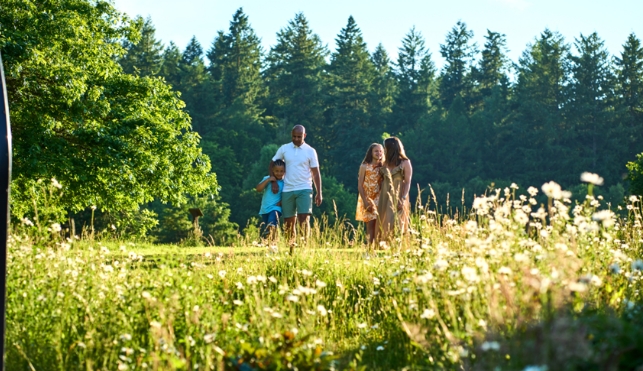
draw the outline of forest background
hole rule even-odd
[[[314,215],[352,219],[356,202],[357,170],[369,144],[391,134],[401,138],[414,165],[412,197],[430,184],[445,208],[469,203],[491,185],[502,187],[516,182],[522,189],[554,179],[582,199],[584,190],[577,177],[586,170],[604,176],[603,196],[615,205],[628,193],[642,190],[643,158],[639,157],[643,128],[643,45],[634,33],[627,38],[619,55],[610,55],[596,32],[569,40],[548,29],[536,36],[516,62],[506,56],[506,36],[489,30],[481,47],[472,42],[473,34],[461,20],[454,25],[439,48],[443,66],[438,70],[421,34],[413,27],[404,38],[394,61],[380,44],[371,54],[353,16],[337,34],[335,50],[328,50],[301,12],[279,31],[276,44],[265,51],[242,8],[234,14],[227,30],[218,32],[206,50],[195,37],[182,51],[172,41],[166,46],[156,39],[153,19],[129,19],[104,1],[60,0],[44,3],[7,0],[0,11],[0,49],[5,62],[15,144],[13,219],[25,223],[38,220],[37,208],[49,210],[68,228],[92,225],[113,235],[150,238],[160,242],[185,241],[191,228],[188,209],[196,206],[203,209],[202,228],[215,244],[231,243],[241,230],[255,228],[260,196],[252,189],[265,174],[269,160],[279,146],[290,141],[290,129],[297,123],[308,128],[307,142],[317,150],[321,164],[325,202]],[[53,179],[64,188],[64,203],[47,208],[48,194],[39,179]]]

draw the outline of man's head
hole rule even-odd
[[[283,160],[277,159],[279,160],[274,161],[272,170],[274,175],[276,179],[281,180],[283,177],[285,173],[285,163]]]
[[[306,135],[305,127],[301,125],[297,125],[293,127],[291,134],[293,144],[298,147],[302,145],[304,142]]]

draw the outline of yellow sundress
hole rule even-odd
[[[356,212],[356,220],[360,221],[367,222],[377,219],[377,206],[379,201],[380,189],[379,166],[368,164],[362,164],[365,168],[365,173],[363,186],[366,196],[372,203],[374,205],[371,211],[369,211],[364,207],[364,203],[361,196],[358,192],[358,198]]]

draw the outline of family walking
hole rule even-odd
[[[322,202],[322,184],[317,154],[314,148],[305,143],[306,131],[302,125],[297,125],[292,129],[291,136],[292,142],[282,145],[270,162],[268,176],[264,177],[256,187],[257,192],[263,192],[260,214],[265,230],[265,235],[270,239],[275,238],[280,219],[283,215],[285,232],[290,244],[290,252],[293,252],[297,226],[305,239],[309,238],[313,199],[316,206],[320,206]],[[356,219],[365,223],[369,244],[388,239],[395,230],[404,232],[408,229],[410,205],[408,199],[412,174],[411,162],[406,155],[401,141],[395,137],[385,139],[383,146],[374,142],[369,148],[358,172],[358,199]],[[313,198],[313,184],[316,192]]]

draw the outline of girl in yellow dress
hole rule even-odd
[[[359,192],[356,213],[356,220],[363,221],[366,225],[369,245],[374,242],[376,232],[375,228],[377,217],[377,208],[380,192],[380,181],[381,183],[380,171],[384,151],[383,146],[377,143],[373,143],[369,147],[359,169],[358,182],[358,190]]]

